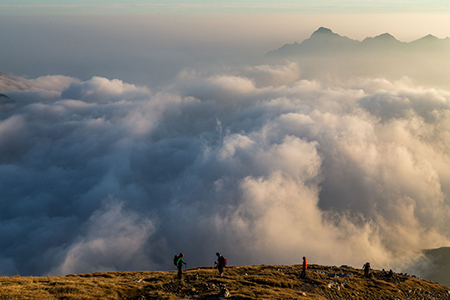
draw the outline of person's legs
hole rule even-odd
[[[177,266],[178,270],[178,274],[177,275],[179,280],[181,280],[182,276],[182,266]]]

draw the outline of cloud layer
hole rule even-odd
[[[444,90],[428,89],[413,85],[407,78],[396,81],[361,78],[334,85],[301,79],[301,70],[295,63],[281,66],[255,66],[212,75],[186,69],[171,84],[152,89],[98,76],[85,81],[63,76],[51,76],[29,79],[0,77],[2,89],[14,102],[1,104],[0,114],[1,234],[0,268],[5,275],[62,274],[109,270],[171,269],[171,256],[184,251],[189,266],[211,265],[217,250],[225,254],[230,264],[299,263],[301,256],[306,255],[312,263],[361,266],[368,259],[375,268],[405,268],[421,249],[449,245],[450,232],[446,223],[450,215],[449,199],[450,187],[450,93]]]

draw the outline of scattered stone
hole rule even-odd
[[[219,297],[223,298],[227,298],[230,297],[230,293],[228,289],[224,288],[220,291],[219,296]]]
[[[335,277],[346,278],[350,276],[346,273],[327,273],[326,272],[327,276],[331,277]]]
[[[338,283],[334,282],[329,282],[327,285],[327,287],[331,289],[332,288],[334,287],[335,288],[338,290],[340,290],[340,285]]]

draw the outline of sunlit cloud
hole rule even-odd
[[[167,269],[171,267],[170,254],[184,251],[191,265],[206,265],[211,255],[220,250],[235,264],[272,263],[294,263],[291,258],[300,252],[318,263],[359,265],[369,259],[374,267],[402,270],[420,255],[422,249],[449,245],[450,233],[446,221],[450,216],[450,160],[447,154],[450,146],[450,94],[445,90],[420,86],[408,78],[352,78],[347,81],[307,80],[298,64],[288,63],[284,65],[259,65],[225,69],[215,76],[201,70],[185,70],[168,85],[154,89],[102,77],[94,77],[85,81],[70,77],[49,76],[32,79],[1,77],[1,83],[12,87],[6,92],[15,104],[3,107],[0,128],[0,173],[9,178],[2,182],[3,199],[2,254],[1,267],[8,274],[61,274],[108,270]]]

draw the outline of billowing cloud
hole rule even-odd
[[[258,86],[264,87],[273,85],[278,86],[291,84],[297,82],[300,78],[301,72],[298,63],[293,62],[286,65],[279,65],[275,66],[265,65],[261,65],[250,67],[246,69],[247,76],[253,77]]]
[[[93,272],[100,270],[118,271],[128,269],[153,269],[162,267],[158,264],[155,264],[143,250],[151,244],[153,248],[161,247],[160,250],[164,251],[164,243],[159,244],[159,241],[152,241],[151,237],[154,232],[154,226],[148,218],[138,214],[123,211],[123,204],[113,199],[107,198],[99,209],[95,211],[81,229],[80,235],[72,245],[67,249],[62,263],[49,273],[62,274],[67,274],[73,272]]]
[[[171,256],[184,251],[189,266],[210,265],[217,251],[224,253],[231,264],[276,263],[298,263],[301,256],[306,255],[312,263],[361,265],[368,260],[376,267],[403,269],[422,249],[449,245],[450,233],[446,221],[450,216],[450,134],[450,95],[447,91],[420,87],[406,78],[395,81],[379,78],[354,78],[349,82],[324,85],[320,80],[304,80],[296,63],[283,66],[255,66],[214,75],[186,70],[167,86],[149,89],[117,80],[97,77],[84,81],[69,77],[51,76],[29,79],[1,77],[16,82],[6,94],[15,101],[14,106],[0,110],[0,188],[2,192],[0,232],[2,236],[0,267],[7,274],[61,274],[108,270],[171,269]]]

